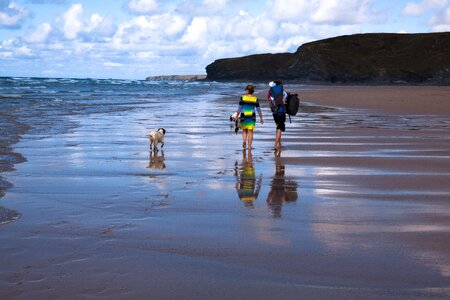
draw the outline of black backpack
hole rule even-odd
[[[287,100],[286,109],[286,113],[289,115],[295,116],[297,113],[299,109],[300,101],[298,97],[298,94],[295,93],[295,94],[288,93]]]

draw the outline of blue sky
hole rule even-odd
[[[408,33],[450,31],[450,0],[389,0],[274,0],[270,1],[220,0],[172,1],[150,0],[0,0],[0,76],[101,78],[143,79],[149,75],[204,74],[206,65],[219,58],[234,57],[258,53],[294,52],[302,43],[335,36],[358,33],[379,32]]]

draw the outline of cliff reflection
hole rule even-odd
[[[282,217],[282,208],[284,203],[294,202],[298,199],[297,184],[294,180],[287,180],[285,177],[285,165],[281,157],[281,151],[277,151],[275,154],[275,173],[271,182],[271,189],[268,195],[266,201],[268,206],[272,213],[273,217],[278,218]]]
[[[239,199],[243,202],[246,207],[254,207],[254,202],[258,197],[261,188],[262,176],[261,174],[257,179],[255,173],[255,169],[253,165],[253,159],[251,149],[248,149],[248,154],[246,150],[243,150],[242,162],[240,166],[236,161],[235,168],[235,174],[237,179],[236,188],[238,195]]]
[[[14,221],[20,218],[21,216],[21,214],[19,212],[3,207],[0,206],[0,225],[6,224]]]

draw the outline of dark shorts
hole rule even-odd
[[[275,120],[277,130],[279,129],[283,132],[285,132],[285,126],[286,118],[286,114],[282,113],[283,114],[273,114],[274,122]]]

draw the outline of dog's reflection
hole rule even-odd
[[[153,169],[164,169],[166,168],[164,155],[164,151],[162,150],[160,151],[150,151],[149,162],[148,168]]]
[[[271,189],[268,195],[267,200],[267,204],[270,209],[274,218],[279,218],[282,216],[282,208],[284,203],[294,202],[298,199],[297,184],[294,180],[287,180],[285,177],[285,165],[281,157],[281,150],[275,152],[275,173],[272,180],[271,185]]]
[[[258,197],[261,188],[262,176],[261,174],[257,179],[255,173],[255,169],[253,165],[253,159],[251,149],[248,149],[248,154],[245,149],[243,152],[242,162],[240,166],[237,161],[235,167],[235,174],[237,179],[236,188],[238,195],[239,199],[248,207],[253,207],[253,203]]]

